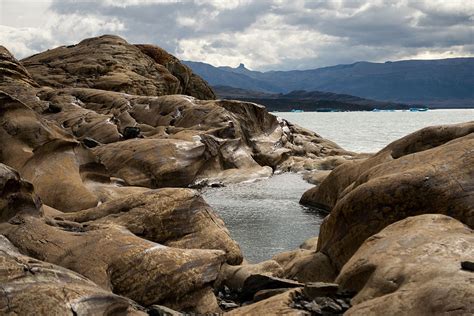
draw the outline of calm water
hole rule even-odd
[[[205,199],[220,215],[224,220],[231,233],[232,237],[239,243],[246,259],[252,262],[258,262],[268,259],[274,254],[291,249],[295,249],[307,238],[318,235],[321,222],[325,215],[316,210],[302,206],[298,203],[302,193],[313,186],[302,179],[301,175],[286,173],[268,179],[250,183],[242,183],[220,188],[208,188],[203,193]]]
[[[322,136],[335,142],[345,149],[358,152],[374,152],[379,150],[391,142],[419,129],[427,126],[443,124],[448,124],[471,121],[474,120],[474,109],[460,109],[458,110],[433,110],[425,112],[412,112],[406,111],[384,112],[306,112],[302,113],[280,112],[274,114],[283,118],[291,122],[314,131]]]
[[[315,210],[301,206],[298,202],[303,192],[312,187],[297,174],[281,174],[268,179],[252,183],[244,183],[221,188],[208,188],[203,193],[205,199],[223,218],[233,237],[241,246],[245,257],[252,263],[268,259],[276,253],[296,248],[306,239],[319,234],[319,226],[324,215]],[[474,110],[437,110],[425,112],[344,112],[324,113],[316,112],[294,113],[280,112],[275,114],[303,127],[310,129],[329,139],[334,141],[346,149],[361,152],[373,152],[379,150],[392,141],[421,128],[432,125],[455,123],[474,120]]]

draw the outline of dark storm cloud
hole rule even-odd
[[[241,1],[207,0],[185,1],[146,0],[98,1],[46,0],[51,2],[49,10],[54,19],[45,29],[39,28],[30,31],[36,34],[33,47],[26,42],[33,39],[9,27],[3,37],[8,41],[15,42],[19,51],[33,51],[50,43],[78,41],[85,36],[94,36],[106,33],[115,33],[134,43],[150,43],[159,45],[182,58],[203,61],[218,65],[237,65],[240,61],[256,69],[274,69],[309,68],[361,60],[380,61],[402,58],[435,58],[474,55],[474,3],[469,1],[413,0],[385,1],[379,0]]]
[[[437,47],[441,45],[462,45],[473,41],[473,22],[472,17],[465,13],[441,13],[428,10],[415,10],[411,7],[401,7],[395,4],[374,5],[359,11],[368,1],[359,1],[358,6],[351,2],[353,11],[344,13],[332,8],[313,6],[311,11],[299,12],[286,16],[285,20],[290,24],[304,28],[312,29],[332,36],[350,39],[351,44],[362,44],[371,46],[380,45],[397,46],[401,48],[422,47]],[[450,27],[457,28],[456,30],[449,29]]]
[[[122,32],[130,41],[139,42],[146,42],[151,40],[167,49],[176,50],[176,42],[184,38],[191,38],[210,34],[230,32],[238,32],[244,30],[254,23],[260,15],[264,14],[271,9],[271,2],[261,1],[245,4],[230,9],[220,8],[211,3],[186,1],[176,2],[149,2],[119,6],[109,4],[103,1],[72,1],[54,0],[51,6],[52,11],[62,14],[97,14],[117,18],[124,22],[126,29]],[[188,25],[183,22],[186,18],[196,20],[196,25]]]

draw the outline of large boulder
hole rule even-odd
[[[426,128],[391,144],[374,156],[364,161],[345,164],[337,168],[317,187],[305,193],[302,199],[302,203],[332,207],[331,213],[322,223],[317,249],[328,256],[338,271],[367,238],[377,233],[390,224],[408,217],[428,213],[446,214],[457,219],[471,227],[474,226],[473,216],[474,210],[474,122],[455,125]]]
[[[190,249],[216,249],[225,251],[227,260],[230,264],[238,264],[242,262],[242,254],[239,246],[231,237],[222,219],[216,214],[196,191],[188,189],[180,189],[167,188],[156,190],[151,190],[144,193],[133,194],[104,203],[94,208],[55,216],[56,219],[62,219],[80,223],[90,223],[117,224],[127,228],[136,235],[151,241],[159,243],[170,247]]]
[[[283,271],[282,276],[286,278],[293,279],[302,282],[310,282],[314,281],[331,282],[337,276],[337,272],[330,260],[326,255],[321,252],[316,252],[315,250],[301,249],[296,249],[275,255],[272,259],[276,261],[281,267]]]
[[[220,288],[227,287],[231,290],[235,292],[240,292],[243,288],[246,281],[250,276],[258,274],[259,275],[266,275],[274,277],[280,277],[282,274],[282,270],[280,266],[276,261],[272,260],[268,260],[255,264],[251,264],[233,265],[225,264],[221,267],[218,278],[215,283],[215,287]]]
[[[172,248],[137,237],[122,226],[110,224],[82,224],[73,222],[49,220],[19,215],[8,223],[3,225],[0,230],[20,251],[37,259],[62,266],[83,275],[104,289],[129,298],[145,306],[162,303],[171,300],[185,304],[188,296],[206,289],[216,279],[221,265],[225,260],[225,252],[218,250],[184,249]],[[214,303],[207,312],[219,311],[214,296]]]
[[[63,46],[37,54],[22,60],[23,64],[38,84],[55,88],[74,87],[85,87],[143,95],[155,96],[173,94],[187,94],[204,99],[215,99],[214,93],[204,80],[197,76],[186,66],[182,64],[174,57],[158,47],[146,45],[135,46],[128,43],[120,37],[111,35],[105,35],[98,37],[86,39],[75,45]],[[157,50],[163,55],[157,58]]]
[[[86,278],[72,271],[53,264],[43,262],[21,254],[4,236],[0,235],[0,282],[2,291],[0,293],[0,314],[5,315],[124,315],[148,315],[137,304],[126,298],[114,294],[101,288]]]
[[[408,218],[390,225],[377,234],[367,239],[342,269],[336,280],[343,289],[358,292],[352,300],[352,307],[346,315],[379,315],[383,314],[398,315],[470,315],[474,313],[474,289],[473,272],[461,269],[461,261],[474,261],[474,235],[472,230],[458,221],[448,216],[435,214],[427,214]]]

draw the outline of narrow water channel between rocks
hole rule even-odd
[[[285,173],[252,183],[235,184],[220,188],[207,188],[202,191],[204,198],[217,212],[223,219],[230,231],[232,236],[240,245],[245,258],[251,262],[259,262],[270,258],[276,253],[297,248],[305,240],[319,234],[319,227],[325,214],[315,209],[300,205],[299,200],[303,193],[313,186],[302,179],[300,174]]]

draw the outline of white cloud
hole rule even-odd
[[[198,38],[183,39],[178,42],[177,56],[183,59],[203,61],[218,66],[230,65],[235,66],[242,62],[251,69],[264,68],[282,63],[287,60],[295,60],[313,58],[317,58],[319,49],[324,46],[335,44],[339,39],[311,30],[300,30],[294,26],[280,24],[279,17],[274,15],[268,15],[248,28],[253,30],[249,32],[226,33],[215,35],[202,36]]]
[[[9,49],[16,58],[21,59],[41,51],[58,46],[76,43],[85,38],[104,34],[105,33],[117,33],[124,30],[126,26],[117,19],[108,17],[92,15],[69,14],[63,15],[54,13],[50,13],[46,22],[40,27],[13,27],[0,25],[0,44]]]
[[[36,28],[16,28],[0,25],[0,44],[6,47],[16,58],[20,59],[51,47],[55,45],[55,41],[48,30],[44,30]]]
[[[472,25],[474,18],[474,2],[463,0],[323,0],[304,1],[300,0],[287,1],[283,0],[242,1],[212,0],[124,0],[120,1],[110,0],[2,0],[0,4],[2,31],[0,38],[1,42],[21,57],[56,45],[76,43],[86,37],[110,33],[121,35],[131,42],[157,44],[184,59],[202,61],[217,65],[237,65],[241,62],[257,70],[303,68],[311,68],[363,60],[374,61],[393,60],[399,58],[416,58],[474,56],[474,33]],[[28,1],[35,4],[29,10]],[[40,16],[35,16],[34,11],[38,11]]]

